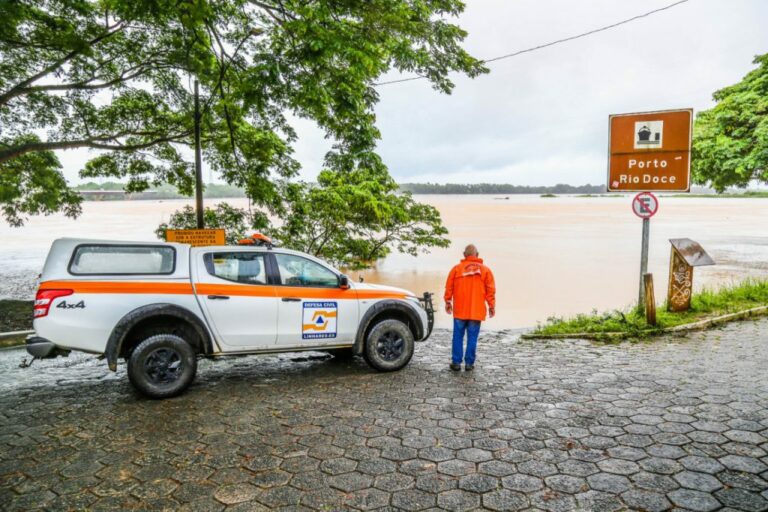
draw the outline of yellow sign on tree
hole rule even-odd
[[[168,229],[166,232],[166,241],[171,242],[183,243],[196,246],[225,245],[225,229],[198,229],[176,230]]]

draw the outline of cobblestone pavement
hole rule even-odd
[[[768,510],[768,320],[732,324],[720,330],[638,344],[603,345],[577,341],[527,342],[510,333],[484,333],[480,342],[478,368],[472,373],[448,371],[448,332],[439,332],[428,342],[417,345],[417,355],[406,370],[392,374],[375,373],[359,361],[342,361],[315,354],[202,361],[197,383],[183,397],[152,402],[134,395],[122,371],[112,375],[103,362],[85,355],[36,363],[28,370],[17,369],[21,351],[0,352],[0,508],[94,509],[117,508],[216,510],[320,509],[438,509],[649,510]]]

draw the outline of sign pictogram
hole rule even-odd
[[[657,197],[649,192],[643,192],[638,194],[633,198],[632,205],[633,212],[639,217],[645,219],[651,218],[653,216],[657,213],[659,205]]]
[[[613,115],[609,117],[609,155],[607,188],[609,192],[648,191],[665,191],[688,192],[690,187],[690,159],[693,109],[654,112]]]
[[[302,329],[302,339],[310,339],[335,338],[337,333],[337,326],[338,302],[333,302],[324,301],[322,302],[303,302]]]

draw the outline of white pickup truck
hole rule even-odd
[[[431,333],[434,317],[430,293],[419,297],[405,290],[386,286],[350,282],[347,276],[322,261],[307,254],[266,245],[193,247],[183,244],[61,239],[54,241],[44,267],[34,306],[34,335],[27,338],[27,351],[35,358],[57,357],[73,350],[105,355],[110,369],[116,371],[118,359],[125,358],[129,380],[141,393],[157,399],[180,394],[195,378],[198,357],[319,350],[338,351],[362,356],[373,368],[383,371],[401,370],[411,359],[416,340],[425,340]]]

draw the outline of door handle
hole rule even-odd
[[[301,300],[300,298],[290,297],[283,297],[282,300],[284,302],[301,302]]]
[[[208,295],[207,298],[211,300],[227,300],[231,297],[223,295],[222,295]]]

